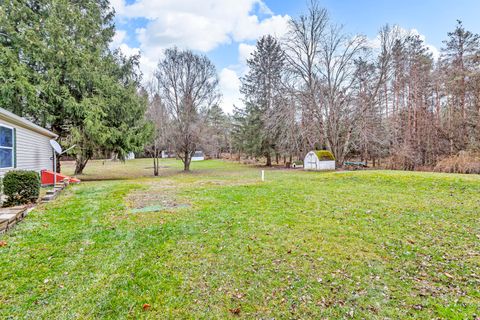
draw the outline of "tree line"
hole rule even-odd
[[[207,56],[175,47],[165,50],[150,81],[144,81],[139,70],[139,56],[128,57],[110,47],[115,32],[114,13],[107,0],[93,1],[47,0],[43,1],[9,0],[0,5],[0,105],[57,133],[63,146],[75,145],[76,174],[81,174],[90,158],[114,156],[123,159],[130,151],[145,151],[154,158],[154,174],[158,174],[161,151],[173,152],[184,162],[184,170],[189,170],[192,156],[197,149],[217,158],[225,152],[265,159],[268,166],[281,158],[291,163],[294,158],[302,158],[310,149],[330,149],[340,166],[349,157],[402,169],[415,169],[434,166],[442,159],[462,153],[478,153],[480,149],[480,36],[465,29],[460,21],[446,36],[439,60],[435,59],[421,37],[395,26],[384,25],[375,40],[346,33],[342,26],[331,21],[327,11],[313,0],[305,13],[290,20],[287,34],[282,38],[266,35],[258,39],[255,50],[247,60],[248,71],[241,79],[242,106],[235,106],[232,116],[225,114],[219,106],[221,100],[216,69]]]
[[[158,147],[162,149],[174,148],[185,161],[185,170],[189,167],[188,157],[198,148],[209,148],[217,155],[221,152],[233,152],[256,158],[264,158],[267,166],[272,165],[272,157],[291,163],[293,158],[302,158],[311,149],[331,149],[339,166],[349,157],[397,169],[433,168],[441,159],[464,152],[473,154],[480,152],[480,36],[465,29],[459,20],[453,32],[447,34],[439,58],[435,59],[422,38],[397,26],[383,25],[374,42],[361,35],[352,35],[345,32],[342,26],[332,22],[326,9],[320,7],[317,1],[311,1],[306,13],[290,20],[288,34],[279,39],[269,34],[258,39],[255,49],[247,61],[248,71],[241,81],[244,106],[234,108],[234,115],[226,115],[218,108],[217,81],[213,65],[204,62],[199,76],[191,71],[195,69],[186,62],[179,66],[185,55],[191,55],[188,61],[209,60],[187,51],[171,50],[159,64],[152,89],[150,109],[162,106],[167,112],[162,121],[168,120],[171,126],[155,121],[157,129],[169,127],[173,131],[156,134],[162,142]],[[197,101],[189,91],[208,90],[210,94]],[[171,88],[182,88],[181,94]]]
[[[265,157],[267,165],[271,165],[271,155],[302,156],[311,149],[322,148],[331,150],[340,166],[347,157],[373,162],[383,160],[392,168],[411,169],[434,166],[441,158],[464,152],[480,152],[480,36],[465,29],[460,21],[444,42],[439,59],[435,60],[427,46],[418,34],[409,33],[398,27],[387,25],[381,28],[374,45],[361,35],[346,34],[342,27],[331,21],[326,10],[320,7],[316,1],[312,1],[306,13],[290,21],[288,34],[279,40],[268,34],[258,40],[255,50],[247,62],[249,71],[242,80],[241,92],[244,96],[245,107],[236,109],[233,118],[233,144],[237,150],[253,156]]]

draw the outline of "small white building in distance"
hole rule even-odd
[[[201,161],[205,160],[205,157],[203,151],[195,151],[194,155],[193,155],[191,160],[194,161]]]
[[[175,158],[175,152],[171,151],[163,150],[161,152],[161,158]]]
[[[304,170],[321,171],[332,171],[336,169],[335,160],[333,155],[330,151],[326,150],[317,150],[308,152],[304,159]]]

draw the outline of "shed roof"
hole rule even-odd
[[[335,160],[335,158],[332,153],[331,151],[325,150],[315,150],[313,151],[321,162],[326,160],[331,161]]]
[[[2,108],[0,108],[0,119],[4,120],[13,124],[23,127],[41,134],[45,136],[53,138],[57,138],[59,136],[58,135],[40,126],[39,126],[28,120]]]

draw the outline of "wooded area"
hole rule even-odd
[[[255,51],[248,62],[249,72],[242,81],[246,105],[245,109],[237,109],[233,118],[234,128],[233,141],[238,150],[254,156],[266,156],[268,165],[272,153],[285,156],[302,155],[314,148],[327,148],[333,152],[340,166],[347,157],[378,163],[381,159],[387,167],[409,170],[434,167],[442,158],[460,154],[472,157],[480,150],[480,36],[464,29],[460,20],[444,42],[441,57],[436,61],[419,35],[407,33],[398,26],[383,26],[373,43],[360,35],[346,35],[341,27],[330,21],[327,11],[313,1],[307,13],[291,21],[289,34],[281,40],[266,36],[259,40]],[[469,169],[480,170],[477,158],[477,166]]]
[[[228,115],[218,106],[221,98],[216,69],[208,57],[189,50],[174,48],[165,50],[151,81],[144,81],[139,70],[139,56],[128,57],[110,47],[115,30],[114,13],[107,0],[73,2],[64,0],[34,1],[11,1],[0,7],[0,47],[2,59],[0,63],[0,105],[57,133],[63,146],[76,145],[71,154],[76,157],[78,175],[92,157],[116,157],[123,159],[129,151],[145,152],[158,160],[162,150],[173,152],[182,159],[187,171],[194,151],[201,149],[214,158],[225,152],[255,158],[266,158],[266,165],[272,165],[272,157],[285,159],[302,158],[310,149],[330,149],[341,167],[345,159],[356,159],[389,168],[413,170],[422,169],[461,172],[480,172],[480,36],[465,29],[460,21],[447,36],[437,60],[418,34],[408,32],[397,26],[384,25],[375,39],[346,33],[316,1],[311,1],[306,13],[290,20],[288,33],[280,39],[268,34],[258,39],[256,49],[247,61],[248,71],[240,81],[244,105],[235,107],[233,115]],[[159,173],[156,160],[154,172]]]
[[[447,33],[440,57],[436,60],[420,36],[396,26],[384,25],[373,41],[359,35],[346,34],[341,26],[331,21],[327,11],[319,6],[318,1],[312,1],[307,13],[290,21],[288,35],[278,40],[269,34],[259,39],[255,50],[247,62],[248,72],[242,79],[243,107],[237,106],[233,115],[227,116],[218,108],[214,109],[216,121],[212,121],[208,108],[198,109],[204,133],[195,145],[205,148],[210,147],[212,156],[224,152],[265,159],[267,166],[272,165],[272,157],[287,159],[301,158],[311,149],[331,149],[340,167],[348,157],[389,168],[411,170],[420,169],[462,172],[480,172],[478,153],[480,149],[480,36],[465,29],[459,20],[453,32]],[[151,103],[162,101],[161,97],[152,99]]]

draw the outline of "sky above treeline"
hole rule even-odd
[[[265,34],[270,34],[280,37],[286,33],[289,17],[296,17],[306,11],[308,1],[302,0],[110,0],[116,12],[116,33],[112,47],[118,47],[127,55],[141,53],[141,68],[145,82],[151,78],[164,49],[173,46],[191,49],[197,52],[206,54],[216,65],[223,97],[222,108],[229,113],[232,109],[233,104],[242,105],[239,90],[240,78],[247,70],[245,61],[254,48],[256,39]],[[387,24],[398,25],[404,29],[421,35],[434,57],[438,57],[448,32],[454,29],[457,19],[462,20],[466,29],[480,34],[480,0],[319,0],[320,5],[327,9],[333,22],[344,25],[345,31],[352,34],[361,34],[373,40],[381,26]]]

